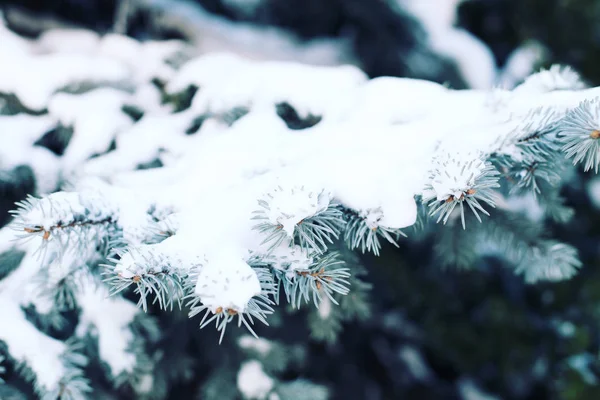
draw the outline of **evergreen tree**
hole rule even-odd
[[[179,389],[183,398],[325,399],[338,394],[316,377],[322,371],[306,346],[306,335],[335,347],[343,325],[364,321],[372,314],[370,274],[364,262],[400,252],[408,259],[421,253],[421,268],[440,274],[439,266],[472,267],[492,257],[528,283],[565,281],[585,269],[577,249],[556,231],[569,225],[577,213],[565,201],[565,191],[581,184],[582,172],[597,172],[600,164],[600,89],[586,87],[570,68],[553,67],[533,75],[512,90],[455,90],[427,81],[386,77],[370,79],[356,67],[316,67],[284,62],[258,62],[225,53],[191,57],[189,47],[180,41],[139,42],[121,35],[98,36],[89,32],[56,32],[56,40],[27,40],[1,27],[0,59],[15,60],[0,69],[1,186],[20,200],[9,223],[0,230],[0,322],[2,398],[82,399],[87,398],[166,398]],[[404,345],[396,350],[409,367],[405,374],[421,384],[434,379],[416,345]],[[403,333],[416,343],[423,335],[400,315],[390,314],[397,322],[379,321],[376,328],[383,331],[404,321]],[[583,372],[591,362],[583,351],[566,360]],[[479,390],[468,378],[459,380],[459,392]],[[374,351],[384,358],[385,341]],[[201,384],[192,380],[200,373],[207,377]]]

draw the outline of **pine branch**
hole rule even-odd
[[[526,78],[524,82],[514,89],[514,93],[518,95],[532,93],[545,93],[555,91],[566,90],[571,91],[584,89],[586,86],[583,82],[580,75],[569,66],[554,64],[548,70],[544,69]]]
[[[264,199],[259,200],[260,209],[254,212],[254,219],[262,222],[255,225],[254,229],[267,236],[262,243],[270,243],[270,251],[284,243],[296,243],[305,249],[323,254],[327,250],[328,244],[333,244],[333,239],[337,239],[344,224],[343,215],[337,204],[331,202],[331,195],[323,190],[319,192],[310,191],[302,187],[294,187],[288,190],[279,186]]]
[[[293,268],[293,275],[279,270],[273,270],[276,280],[277,292],[282,286],[288,302],[295,308],[299,308],[303,300],[308,304],[311,300],[318,309],[324,295],[337,306],[337,301],[333,296],[334,293],[345,295],[349,292],[347,280],[350,276],[348,268],[333,268],[344,263],[343,261],[337,259],[339,255],[337,252],[331,252],[319,258],[315,257],[314,262],[309,268],[301,269]]]
[[[460,213],[463,229],[466,229],[464,209],[464,203],[468,206],[479,221],[481,221],[478,211],[488,216],[490,215],[482,206],[480,201],[486,203],[491,207],[495,207],[494,194],[492,189],[500,187],[498,183],[499,173],[491,163],[477,158],[473,158],[464,160],[459,157],[450,156],[435,159],[435,168],[431,171],[430,180],[423,193],[422,201],[431,209],[430,216],[439,215],[436,222],[447,222],[457,205],[460,207]]]
[[[190,307],[189,318],[204,312],[200,325],[200,330],[214,321],[217,330],[221,332],[219,343],[221,343],[227,326],[237,315],[239,327],[243,324],[253,336],[258,337],[252,328],[255,319],[268,326],[267,316],[275,310],[270,306],[275,303],[268,297],[273,296],[275,289],[273,276],[260,260],[252,258],[248,261],[260,284],[260,293],[251,297],[242,308],[232,302],[224,304],[215,303],[205,292],[205,288],[209,283],[202,284],[206,280],[199,280],[197,276],[193,276],[188,280],[185,291],[189,294],[185,297],[190,301],[185,305]],[[227,285],[237,285],[229,280],[233,277],[225,277],[224,279]],[[217,286],[219,282],[215,280],[209,279],[211,285]],[[198,284],[201,284],[200,292],[198,290]],[[241,279],[247,282],[247,277]],[[198,274],[202,274],[202,270]]]
[[[154,297],[152,304],[158,302],[160,308],[172,310],[175,304],[181,309],[184,299],[188,294],[185,289],[187,281],[205,261],[200,256],[192,255],[187,258],[177,251],[186,251],[170,245],[177,238],[173,238],[168,241],[153,245],[147,245],[136,248],[128,248],[118,254],[119,258],[107,258],[113,264],[105,266],[105,281],[111,289],[111,295],[116,295],[131,286],[135,286],[134,292],[139,296],[138,306],[147,312],[150,296]]]
[[[528,249],[527,255],[520,264],[516,266],[515,273],[524,275],[526,283],[535,283],[539,281],[552,281],[554,282],[572,278],[578,271],[582,264],[578,256],[578,251],[570,245],[551,240],[544,240],[537,245]]]
[[[559,185],[562,179],[561,169],[557,167],[557,163],[552,163],[545,161],[533,161],[531,162],[519,164],[515,163],[509,171],[507,171],[506,176],[511,182],[515,182],[510,189],[510,194],[515,194],[519,195],[531,193],[536,197],[542,195],[542,187],[547,186],[553,187]],[[544,181],[547,185],[542,184],[540,181]]]
[[[596,99],[592,100],[585,100],[577,107],[571,111],[561,120],[556,129],[556,133],[562,145],[561,150],[566,153],[566,157],[573,160],[573,164],[583,163],[585,172],[593,168],[597,174],[600,163],[600,123],[600,100]]]
[[[26,240],[36,236],[43,238],[40,251],[46,252],[48,242],[57,241],[62,249],[79,253],[83,248],[87,248],[90,242],[100,244],[116,234],[116,222],[115,217],[117,210],[102,197],[94,194],[84,195],[77,193],[58,192],[41,199],[37,199],[30,196],[24,201],[17,204],[19,208],[13,212],[15,219],[12,226],[16,231],[25,232],[17,236]]]
[[[156,342],[158,334],[158,328],[151,318],[141,313],[134,303],[121,297],[110,297],[108,288],[94,276],[89,274],[81,279],[82,288],[76,295],[76,300],[80,310],[79,322],[76,328],[76,335],[80,338],[87,336],[97,342],[98,352],[98,358],[106,367],[106,375],[118,385],[134,381],[149,372],[154,366],[146,352],[145,346],[148,341]]]
[[[11,363],[15,365],[19,374],[26,380],[32,383],[35,391],[41,399],[47,400],[66,399],[72,400],[84,398],[91,389],[83,374],[82,368],[87,364],[87,360],[81,353],[81,346],[72,340],[64,343],[41,333],[27,320],[22,310],[8,298],[2,298],[3,306],[0,313],[10,324],[4,327],[0,326],[0,339],[8,345]],[[29,338],[24,347],[22,342],[23,338]]]
[[[357,213],[350,211],[346,212],[346,228],[344,232],[344,239],[350,249],[360,248],[362,252],[371,251],[378,256],[381,248],[379,237],[381,237],[398,248],[397,239],[401,236],[407,237],[401,230],[388,228],[379,224],[380,220],[384,217],[381,208],[377,209],[370,209]]]
[[[269,325],[266,319],[269,314],[273,313],[273,309],[271,306],[274,302],[268,297],[271,293],[272,277],[266,270],[258,273],[262,277],[261,282],[265,282],[265,288],[262,293],[249,300],[245,309],[241,311],[234,308],[222,307],[217,307],[214,311],[208,306],[201,303],[201,298],[194,294],[189,296],[190,301],[186,304],[190,309],[189,318],[193,317],[203,312],[205,313],[200,322],[200,330],[214,321],[217,331],[221,332],[219,343],[221,343],[224,336],[227,325],[234,320],[237,315],[238,319],[238,328],[243,324],[254,337],[258,337],[252,328],[255,319],[268,326]]]

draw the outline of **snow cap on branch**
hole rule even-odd
[[[563,145],[562,149],[566,154],[567,158],[573,159],[573,164],[584,163],[584,171],[592,169],[597,173],[600,165],[600,97],[590,100],[585,100],[580,103],[578,107],[569,112],[557,125],[556,132]]]
[[[281,226],[283,231],[290,237],[294,237],[294,231],[297,225],[307,218],[315,216],[327,209],[331,201],[332,197],[330,193],[323,190],[319,192],[314,192],[301,187],[293,187],[285,189],[280,186],[268,194],[269,199],[266,200],[268,208],[266,212],[268,219],[272,224]]]
[[[438,222],[442,220],[446,224],[457,204],[460,205],[460,212],[463,229],[465,225],[465,220],[463,203],[467,204],[481,223],[478,211],[489,216],[488,212],[480,205],[480,200],[493,207],[495,206],[493,188],[499,187],[498,181],[499,173],[491,164],[483,159],[483,155],[476,153],[447,153],[434,158],[430,182],[423,192],[423,201],[430,204],[432,216],[439,213]]]
[[[262,290],[260,281],[255,271],[240,257],[235,255],[235,252],[223,251],[217,254],[214,254],[200,270],[196,284],[195,293],[200,297],[200,301],[214,313],[219,309],[229,309],[241,313],[245,311],[249,302],[253,297],[261,294]]]

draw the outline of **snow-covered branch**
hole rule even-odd
[[[318,67],[285,62],[260,62],[225,53],[200,56],[178,67],[168,60],[186,49],[182,43],[142,43],[117,35],[87,38],[77,51],[51,44],[80,37],[80,33],[62,31],[63,39],[25,40],[2,29],[0,51],[28,68],[24,73],[11,63],[0,65],[0,92],[19,98],[22,114],[0,118],[0,130],[15,128],[23,135],[0,133],[16,154],[32,148],[56,126],[69,126],[74,132],[63,148],[63,157],[42,155],[38,158],[15,154],[0,163],[1,171],[30,164],[39,182],[36,195],[21,202],[9,227],[0,230],[0,251],[22,254],[0,281],[0,320],[0,339],[7,344],[9,355],[34,373],[40,394],[87,389],[67,345],[37,330],[25,317],[21,306],[32,306],[43,316],[57,309],[78,308],[77,339],[95,338],[100,358],[112,379],[145,381],[140,391],[152,391],[151,360],[142,372],[139,361],[146,356],[134,327],[155,302],[162,309],[184,308],[191,318],[201,313],[200,327],[214,323],[223,336],[229,323],[235,321],[253,332],[255,319],[266,325],[283,298],[295,308],[306,302],[316,305],[319,320],[339,324],[334,308],[346,306],[355,314],[369,311],[360,300],[342,300],[354,290],[367,291],[357,278],[358,270],[346,265],[339,247],[380,255],[385,241],[401,248],[412,240],[410,227],[449,232],[435,245],[458,264],[488,251],[503,251],[526,281],[570,279],[582,265],[574,247],[542,236],[540,230],[528,230],[511,219],[522,215],[524,198],[532,201],[540,215],[563,223],[573,214],[560,197],[560,187],[570,176],[571,162],[596,171],[600,164],[599,88],[585,89],[570,70],[555,68],[538,73],[513,90],[454,90],[430,82],[401,78],[371,79],[354,66]],[[258,364],[246,364],[239,373],[239,386],[247,387],[248,376],[263,373]],[[23,335],[44,347],[45,357],[33,357],[41,349],[24,346]],[[142,310],[119,295],[132,288]],[[265,392],[273,389],[262,374]],[[8,243],[14,236],[27,240]],[[104,283],[98,280],[102,263]],[[34,84],[24,80],[36,75]]]

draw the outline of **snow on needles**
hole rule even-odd
[[[257,276],[253,269],[239,257],[235,257],[235,253],[225,251],[220,254],[216,255],[208,260],[206,264],[200,271],[196,285],[195,293],[200,297],[202,303],[214,313],[219,309],[230,309],[240,313],[244,312],[246,307],[251,299],[261,293],[261,285]]]
[[[292,293],[306,294],[309,286],[292,286],[300,276],[320,291],[333,277],[347,277],[344,269],[324,270],[337,262],[327,258],[328,239],[339,237],[349,214],[362,224],[356,231],[367,232],[371,245],[376,232],[393,232],[416,224],[418,202],[429,202],[446,222],[458,202],[487,215],[479,201],[493,206],[491,190],[496,185],[498,172],[487,160],[491,153],[516,157],[519,151],[514,142],[549,121],[532,119],[532,113],[545,105],[553,105],[559,115],[600,94],[599,88],[582,90],[573,74],[558,69],[528,80],[515,92],[478,90],[456,91],[431,82],[389,77],[370,80],[356,66],[318,67],[279,61],[260,62],[225,53],[202,55],[178,67],[168,59],[186,56],[182,42],[142,43],[117,35],[98,37],[79,31],[50,32],[37,41],[23,40],[0,26],[0,58],[10,61],[0,64],[0,92],[15,94],[27,108],[47,111],[49,115],[1,117],[0,132],[9,150],[0,149],[0,155],[27,151],[44,132],[59,123],[73,128],[74,134],[53,174],[68,178],[72,190],[25,202],[13,227],[35,236],[38,244],[90,247],[91,238],[117,244],[111,270],[121,290],[133,284],[141,294],[140,284],[169,278],[169,298],[161,297],[163,305],[193,295],[221,326],[236,315],[247,313],[262,321],[268,306],[266,298],[274,286],[255,261],[267,259],[275,272],[287,279]],[[133,360],[125,350],[132,337],[127,327],[136,316],[131,302],[100,300],[104,292],[86,288],[77,299],[83,311],[80,335],[97,330],[101,354],[115,376],[133,369]],[[40,269],[28,261],[0,283],[0,293],[10,306],[0,312],[14,313],[21,324],[17,305],[34,303],[17,289]],[[246,365],[240,372],[238,384],[248,398],[266,396],[273,384],[257,364]],[[161,98],[180,95],[192,86],[198,88],[189,105],[163,106]],[[566,255],[559,246],[540,249],[540,262]],[[82,82],[95,83],[81,95],[62,93],[63,87]],[[279,111],[283,103],[303,125],[292,127]],[[313,228],[320,249],[307,247],[306,232]],[[12,167],[29,156],[3,158],[1,168]],[[9,348],[15,339],[11,329],[0,326],[0,338],[9,336]],[[139,107],[136,119],[122,111],[127,104]],[[327,315],[336,299],[328,296],[321,311]],[[573,272],[545,270],[545,279]],[[164,84],[164,93],[150,83],[154,78]],[[66,37],[73,41],[72,48],[59,45]],[[261,211],[261,227],[257,229],[257,211]],[[107,340],[120,342],[112,349]],[[79,252],[83,265],[87,253]],[[299,237],[299,246],[289,239]]]

